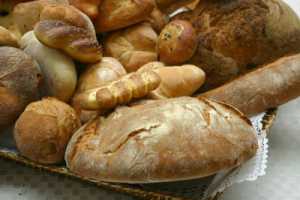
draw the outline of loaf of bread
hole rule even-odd
[[[27,104],[39,97],[39,88],[42,78],[39,66],[35,60],[30,56],[19,49],[12,47],[0,47],[0,127],[8,125],[14,121],[23,110]]]
[[[250,116],[264,111],[270,108],[274,108],[300,96],[300,54],[296,54],[298,55],[284,57],[274,62],[241,77],[220,87],[200,95],[200,96],[230,104],[239,109],[245,114]]]
[[[254,156],[258,147],[255,132],[249,120],[238,111],[227,105],[204,99],[199,100],[191,97],[182,97],[173,99],[159,100],[144,104],[131,107],[121,107],[105,118],[98,118],[86,124],[74,134],[68,145],[65,156],[67,167],[73,172],[83,177],[101,181],[131,183],[145,183],[175,181],[193,179],[208,176],[223,170],[238,166]]]
[[[211,0],[201,0],[195,10],[178,15],[176,18],[188,20],[192,23],[196,30],[199,37],[198,48],[190,63],[200,67],[207,73],[207,80],[204,88],[208,89],[216,87],[241,74],[243,74],[256,67],[270,62],[284,55],[300,52],[300,18],[281,0],[231,0],[227,1]]]
[[[46,98],[40,101],[34,102],[28,105],[25,110],[18,119],[15,125],[14,136],[16,143],[18,149],[23,156],[35,162],[46,164],[52,164],[59,163],[63,161],[65,149],[68,142],[73,133],[79,128],[80,124],[75,112],[69,105],[54,98]]]

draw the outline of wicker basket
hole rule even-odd
[[[38,169],[45,170],[51,173],[58,174],[74,178],[79,179],[88,183],[95,184],[100,187],[117,192],[123,193],[128,195],[142,199],[151,199],[168,200],[191,199],[196,199],[199,192],[199,182],[201,182],[203,186],[203,179],[200,180],[185,181],[178,183],[162,183],[156,184],[138,185],[116,184],[109,183],[103,182],[96,182],[92,180],[82,177],[76,175],[72,173],[64,166],[47,166],[38,164],[34,162],[30,161],[23,157],[19,155],[15,149],[9,148],[5,148],[0,146],[0,158],[9,160]],[[263,128],[268,132],[272,125],[276,116],[276,109],[273,109],[266,112],[262,122]],[[214,178],[212,176],[204,179],[204,180],[208,182]],[[219,194],[210,200],[216,200],[221,195]]]

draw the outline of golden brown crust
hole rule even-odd
[[[1,26],[0,27],[0,46],[8,46],[17,47],[19,46],[17,38],[8,30],[5,28]]]
[[[83,28],[89,32],[90,32],[90,34],[96,38],[96,35],[94,26],[91,20],[83,13],[75,7],[70,5],[63,5],[57,4],[51,5],[52,4],[45,6],[40,14],[40,21],[43,20],[58,20],[73,25],[77,27]]]
[[[167,24],[164,28],[160,33],[157,45],[157,49],[159,56],[160,61],[165,63],[171,65],[181,64],[189,60],[194,54],[196,50],[197,46],[197,36],[195,31],[191,23],[187,21],[183,20],[174,20]]]
[[[290,100],[300,96],[300,54],[292,56],[284,57],[274,62],[254,71],[247,74],[220,87],[200,95],[200,97],[205,97],[210,99],[217,100],[232,105],[240,110],[245,114],[250,116],[264,111],[270,108],[274,108]]]
[[[1,119],[7,118],[7,120],[0,121],[0,126],[4,126],[13,121],[22,111],[28,103],[38,98],[39,96],[39,88],[41,80],[41,75],[39,67],[37,63],[28,55],[22,51],[18,49],[11,47],[0,47],[0,78],[1,96],[0,100],[1,108],[0,112],[1,114]]]
[[[96,31],[99,32],[104,32],[111,31],[122,28],[141,22],[147,18],[153,10],[155,5],[153,0],[121,0],[123,1],[115,0],[103,0],[100,6],[99,11],[99,15],[95,21]]]
[[[197,90],[202,86],[205,80],[205,73],[198,67],[193,65],[171,66],[166,66],[160,62],[152,62],[145,65],[138,70],[138,72],[151,70],[155,72],[160,76],[161,80],[160,86],[155,90],[150,93],[149,97],[155,99],[159,99],[176,97],[183,96],[190,96]]]
[[[74,6],[76,7],[83,12],[92,19],[94,19],[98,16],[99,12],[99,10],[98,8],[102,0],[69,0],[69,3]]]
[[[118,59],[123,65],[127,71],[127,72],[131,72],[135,71],[140,67],[145,64],[149,62],[157,60],[157,55],[156,48],[158,37],[156,33],[153,29],[149,24],[143,23],[121,30],[115,32],[110,34],[106,39],[104,43],[105,55],[113,57]]]
[[[100,181],[136,183],[145,183],[174,181],[198,178],[214,174],[221,170],[232,168],[240,165],[256,154],[257,142],[255,131],[243,115],[232,108],[209,100],[199,100],[195,98],[183,97],[174,99],[160,100],[130,107],[124,107],[120,108],[106,118],[99,118],[92,121],[74,134],[67,148],[65,159],[68,167],[71,171],[81,176]]]
[[[104,111],[116,107],[123,104],[129,103],[131,100],[144,97],[150,93],[151,91],[156,89],[159,85],[161,80],[159,76],[155,72],[151,71],[146,71],[139,73],[137,72],[128,74],[128,75],[122,77],[117,80],[98,88],[96,88],[82,92],[76,97],[78,102],[80,103],[82,109]]]
[[[36,162],[47,164],[52,164],[61,162],[63,159],[66,146],[71,136],[80,124],[75,112],[70,106],[53,98],[47,98],[40,101],[29,104],[18,120],[15,125],[14,135],[18,149],[22,155]]]
[[[69,4],[67,0],[35,0],[37,1],[32,1],[20,3],[15,6],[14,7],[12,13],[13,18],[13,22],[15,23],[18,30],[21,34],[22,35],[27,32],[33,30],[35,24],[39,21],[40,21],[40,16],[42,11],[46,6],[51,5],[55,5],[60,4],[65,5]]]
[[[199,38],[199,43],[198,48],[194,56],[190,62],[202,68],[206,73],[208,78],[204,88],[209,89],[218,86],[254,68],[272,61],[285,55],[300,52],[300,21],[298,16],[281,0],[249,0],[223,1],[213,0],[211,1],[200,1],[197,7],[194,11],[181,14],[175,18],[188,20],[192,23],[196,30]]]
[[[54,48],[62,50],[73,58],[81,62],[86,63],[95,63],[101,60],[102,56],[102,49],[98,42],[96,37],[89,31],[83,28],[72,25],[62,21],[54,20],[44,20],[37,23],[34,29],[34,32],[39,41],[48,46]]]
[[[97,116],[98,112],[96,111],[92,111],[82,110],[80,104],[80,99],[78,99],[78,97],[81,93],[91,89],[101,87],[107,84],[120,78],[126,74],[125,70],[119,61],[114,58],[110,57],[103,57],[101,61],[88,67],[86,71],[81,74],[80,77],[78,84],[76,93],[72,101],[72,105],[75,109],[78,114],[79,115],[82,122],[86,122],[90,119],[96,116]]]

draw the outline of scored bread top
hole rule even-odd
[[[227,169],[240,165],[255,155],[257,147],[257,141],[254,130],[249,120],[236,110],[229,106],[205,99],[199,99],[188,97],[181,97],[172,99],[153,101],[152,102],[131,107],[121,107],[107,117],[92,120],[75,133],[68,146],[65,157],[68,168],[73,172],[81,176],[101,181],[135,183],[145,183],[174,181],[198,178],[214,174],[220,170]]]

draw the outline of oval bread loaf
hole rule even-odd
[[[213,174],[221,170],[238,166],[255,155],[257,147],[257,141],[254,130],[249,120],[238,111],[227,105],[204,99],[199,100],[191,97],[183,97],[165,100],[159,100],[131,107],[121,107],[105,118],[98,118],[89,122],[75,133],[68,145],[65,157],[68,168],[73,172],[81,176],[99,181],[136,183],[165,182],[199,178]]]

